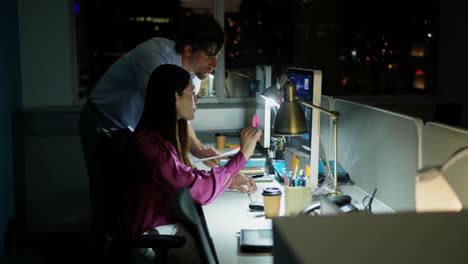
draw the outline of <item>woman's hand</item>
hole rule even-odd
[[[253,154],[257,143],[259,141],[262,134],[262,131],[257,128],[253,127],[247,127],[249,128],[245,128],[241,131],[240,144],[240,150],[244,155],[247,161]]]
[[[253,178],[249,176],[238,174],[233,180],[232,184],[227,188],[233,190],[237,190],[243,193],[246,192],[252,192],[257,190],[257,186]]]
[[[220,153],[214,149],[212,148],[203,148],[205,149],[198,150],[197,155],[198,158],[204,158],[216,156],[220,155]],[[204,164],[210,168],[216,167],[219,163],[220,162],[220,158],[215,158],[217,159],[212,159],[203,161]]]

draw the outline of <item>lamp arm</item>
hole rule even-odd
[[[328,114],[330,116],[335,120],[337,120],[339,119],[341,115],[339,111],[331,111],[316,105],[310,102],[305,101],[299,98],[298,99],[299,103],[300,103],[310,108],[314,108],[319,110],[324,113]]]

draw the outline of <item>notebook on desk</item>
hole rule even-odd
[[[246,253],[252,253],[271,252],[273,247],[273,231],[270,229],[241,229],[240,234],[239,241],[240,251]]]
[[[273,182],[273,178],[266,172],[263,172],[263,175],[257,174],[259,175],[253,175],[255,176],[249,175],[252,176],[255,182]]]

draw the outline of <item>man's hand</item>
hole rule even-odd
[[[195,133],[191,124],[189,124],[188,128],[188,132],[190,140],[190,151],[195,157],[200,158],[204,158],[216,156],[220,155],[220,153],[214,149],[212,148],[205,148],[205,147],[198,138]],[[212,160],[207,160],[203,162],[204,164],[210,168],[216,167],[220,161],[220,159],[210,159]]]
[[[248,192],[252,192],[257,190],[257,186],[253,178],[249,176],[238,174],[234,179],[230,186],[227,188],[233,190],[237,190],[243,193]]]
[[[196,152],[198,158],[204,158],[216,156],[220,155],[221,154],[214,149],[212,148],[203,148],[205,149],[198,150],[197,153]],[[203,162],[204,164],[210,168],[216,167],[220,161],[220,158],[215,158],[217,159],[212,159],[204,161]]]

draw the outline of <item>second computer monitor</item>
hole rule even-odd
[[[320,112],[316,109],[312,109],[302,105],[303,110],[304,110],[307,123],[308,132],[302,135],[294,137],[289,137],[287,145],[303,150],[305,149],[303,146],[310,149],[311,161],[310,165],[311,171],[311,184],[315,187],[318,183],[318,171],[319,149],[320,117]],[[288,67],[288,77],[292,83],[296,88],[296,93],[299,98],[303,100],[311,103],[317,106],[321,106],[322,84],[322,72],[318,70],[303,68]]]

